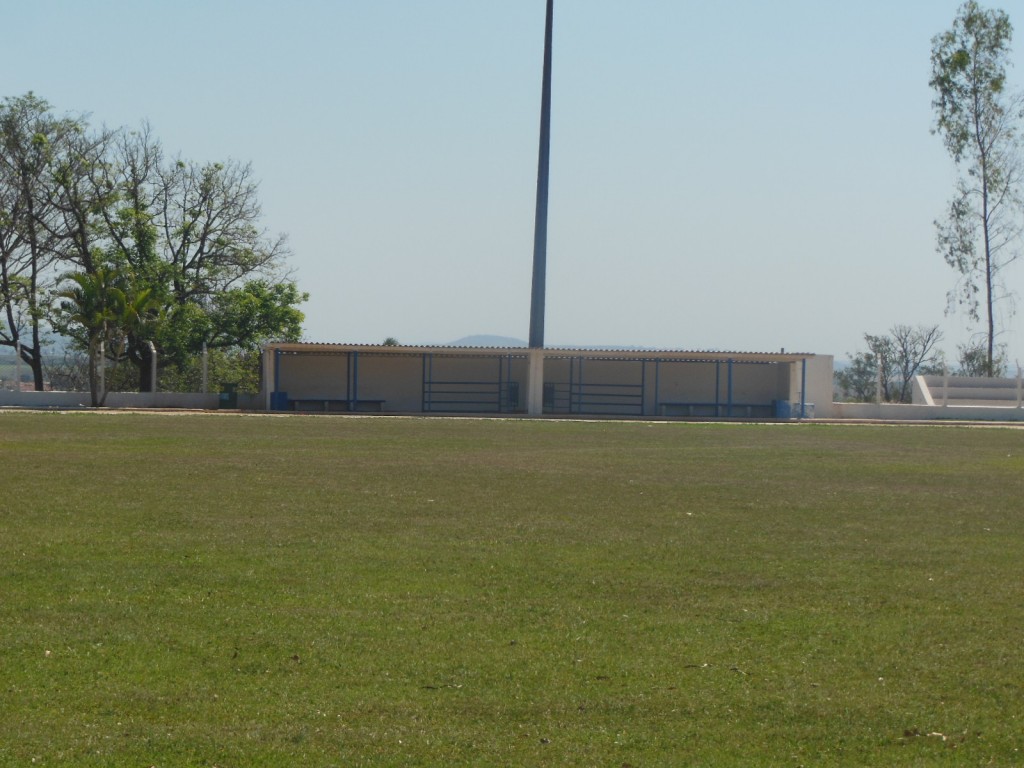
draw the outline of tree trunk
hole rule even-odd
[[[22,361],[28,364],[33,376],[34,391],[43,391],[44,387],[42,360],[40,345],[37,338],[34,347],[27,347],[23,345],[19,345],[21,354],[20,354]]]
[[[147,345],[140,345],[136,358],[139,369],[139,392],[149,392],[153,391],[152,371],[152,364],[151,353]]]
[[[43,391],[44,389],[42,345],[40,337],[39,322],[34,320],[32,329],[33,343],[33,358],[30,363],[33,373],[35,391]]]
[[[90,338],[88,349],[88,377],[90,390],[91,406],[98,407],[98,385],[96,361],[97,351],[95,340]]]
[[[981,201],[982,205],[981,218],[985,265],[984,275],[986,296],[987,343],[986,374],[990,379],[993,375],[994,341],[995,326],[994,322],[993,271],[990,220],[989,180],[990,178],[989,157],[976,120],[975,136],[979,151],[979,161],[981,173]]]
[[[105,382],[101,385],[100,376],[100,366],[104,366],[104,359],[103,340],[93,337],[89,343],[89,378],[91,401],[92,407],[102,407],[106,399],[106,391]]]

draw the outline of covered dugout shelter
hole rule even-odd
[[[654,418],[806,418],[829,415],[832,398],[832,357],[803,353],[765,353],[581,349],[542,349],[491,347],[402,346],[292,343],[275,343],[264,349],[264,397],[267,410],[318,412],[372,412],[402,414],[506,414]],[[539,354],[543,379],[540,402],[529,402],[530,358]]]

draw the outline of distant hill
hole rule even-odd
[[[448,343],[447,346],[480,347],[505,347],[522,348],[528,346],[528,342],[518,338],[494,335],[470,335]]]

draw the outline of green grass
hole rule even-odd
[[[35,414],[7,412],[0,422],[0,765],[151,766],[327,766],[1008,765],[1024,763],[1024,589],[1024,430],[941,427],[763,426],[373,418]]]

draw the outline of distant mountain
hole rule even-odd
[[[447,346],[477,347],[502,347],[523,348],[528,346],[528,342],[521,339],[510,337],[494,335],[470,335],[448,343]]]

